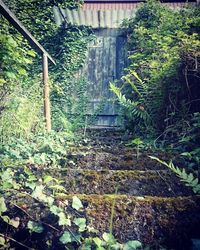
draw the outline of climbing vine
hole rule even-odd
[[[89,28],[83,27],[79,27],[64,23],[59,28],[54,21],[53,7],[62,8],[74,8],[81,5],[81,1],[40,1],[36,0],[26,1],[13,1],[5,1],[11,10],[15,13],[17,17],[45,48],[52,56],[56,61],[56,66],[50,65],[50,71],[51,93],[53,128],[57,130],[68,130],[72,128],[77,128],[83,124],[84,117],[81,115],[85,112],[86,106],[86,98],[85,94],[87,82],[80,78],[78,72],[83,65],[88,43],[91,39],[90,35],[92,32]],[[33,100],[29,103],[40,103],[40,111],[37,109],[35,120],[39,120],[43,123],[41,102],[38,100],[42,100],[42,89],[39,85],[41,80],[41,57],[35,54],[26,43],[20,34],[5,21],[4,25],[7,31],[6,35],[9,42],[12,43],[13,51],[9,47],[10,58],[13,58],[13,63],[14,67],[3,66],[2,70],[3,74],[9,75],[6,80],[13,83],[3,85],[11,87],[15,82],[15,86],[21,86],[24,93],[29,90],[30,82],[28,75],[35,79],[37,78],[38,87],[41,93],[32,91],[35,95],[38,101]],[[17,85],[14,78],[17,70],[18,76],[23,75],[23,85]],[[5,62],[7,57],[5,53],[6,45],[5,46],[6,39],[2,36],[5,41],[4,46],[1,50]],[[36,127],[30,120],[30,128],[29,132],[34,132]],[[24,117],[28,116],[29,111],[26,109],[27,113],[23,110]],[[26,53],[29,58],[22,59]],[[11,71],[6,74],[6,67]],[[80,125],[75,126],[78,119]],[[20,101],[21,96],[17,102],[21,106]],[[5,79],[3,77],[1,81],[3,84]],[[8,97],[7,100],[7,107],[9,104]],[[23,123],[19,116],[18,120]],[[76,105],[78,99],[80,104]],[[17,127],[24,127],[23,124]],[[6,63],[11,63],[11,59]],[[0,29],[4,30],[3,25]],[[24,133],[23,128],[20,132]],[[29,85],[24,84],[26,81]],[[11,96],[14,97],[13,91]],[[4,108],[2,103],[2,110]],[[20,68],[15,70],[16,67]],[[6,131],[3,133],[6,135]]]

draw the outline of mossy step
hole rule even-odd
[[[91,226],[98,229],[101,233],[108,232],[111,221],[111,216],[112,208],[114,205],[113,233],[118,240],[122,241],[137,239],[146,244],[152,244],[156,242],[157,247],[150,249],[159,249],[159,243],[164,245],[167,244],[169,248],[166,249],[175,249],[188,250],[189,248],[191,238],[199,238],[200,236],[200,210],[200,196],[178,197],[173,198],[151,197],[148,196],[144,197],[133,197],[125,195],[82,195],[78,194],[77,196],[81,199],[86,210],[86,216],[90,222]],[[64,199],[71,199],[72,195],[67,195]]]
[[[108,170],[99,171],[91,170],[70,170],[62,171],[62,176],[63,184],[66,188],[68,192],[73,193],[100,194],[110,194],[115,193],[116,189],[119,194],[142,195],[170,196],[189,195],[192,193],[191,188],[187,187],[170,171],[145,171],[135,170],[131,171],[119,170],[112,171]]]
[[[102,137],[107,136],[111,137],[116,136],[124,136],[126,134],[124,130],[117,128],[104,128],[106,129],[100,128],[102,129],[96,128],[96,129],[94,128],[90,128],[92,129],[87,129],[86,132],[86,137],[92,138],[99,137],[104,136]]]
[[[179,160],[177,156],[164,153],[160,152],[155,153],[151,152],[145,152],[137,154],[134,149],[127,149],[121,148],[123,149],[109,149],[105,150],[99,149],[87,149],[86,151],[80,150],[82,151],[73,151],[67,156],[68,160],[66,166],[75,168],[100,169],[127,170],[132,170],[136,169],[141,170],[146,170],[150,169],[154,170],[163,169],[167,168],[156,161],[149,158],[150,155],[153,155],[165,161],[173,160],[176,164]]]

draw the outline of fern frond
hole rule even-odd
[[[130,79],[130,75],[127,75],[122,78],[125,80],[129,85],[130,83],[130,85],[135,92],[136,93],[137,93],[139,97],[142,97],[142,95],[137,86],[135,86],[137,85],[133,83],[132,79]]]
[[[195,178],[192,172],[188,174],[184,168],[182,169],[174,165],[171,160],[169,163],[168,163],[159,159],[159,158],[152,156],[148,156],[152,159],[153,159],[166,166],[174,172],[181,180],[182,181],[188,186],[192,188],[194,193],[200,194],[200,184],[198,178]]]
[[[121,92],[120,88],[117,87],[114,83],[110,82],[110,89],[113,93],[117,95],[118,98]]]

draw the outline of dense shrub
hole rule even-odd
[[[128,41],[129,61],[129,65],[123,78],[125,88],[119,88],[112,84],[111,88],[117,95],[121,103],[129,112],[128,119],[132,128],[139,133],[147,132],[166,135],[175,138],[187,132],[190,127],[190,121],[193,113],[200,111],[200,93],[199,89],[200,61],[199,55],[200,51],[199,31],[200,19],[200,9],[193,7],[175,11],[166,7],[155,1],[148,1],[139,8],[134,19],[125,21],[124,25],[128,30],[127,35]]]

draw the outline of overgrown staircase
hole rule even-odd
[[[115,237],[120,241],[135,239],[139,240],[144,244],[151,245],[153,249],[161,249],[161,246],[167,246],[167,249],[190,249],[192,239],[200,237],[198,228],[200,228],[200,197],[193,194],[191,189],[183,184],[170,170],[148,157],[154,153],[146,151],[139,152],[139,157],[134,148],[126,145],[131,136],[124,135],[122,131],[108,130],[103,130],[97,131],[93,130],[88,132],[84,144],[75,147],[71,147],[67,163],[67,168],[63,170],[62,176],[65,176],[66,187],[69,192],[69,196],[76,195],[82,200],[86,209],[86,216],[92,226],[102,232],[108,232],[112,223],[112,231]],[[171,159],[177,160],[177,156],[158,152],[153,154],[163,160],[169,161]],[[113,224],[111,221],[111,213],[114,211]]]

